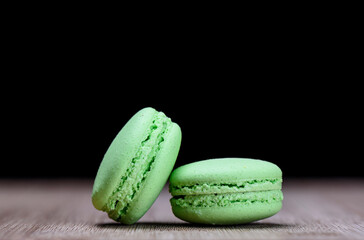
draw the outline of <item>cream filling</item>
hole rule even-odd
[[[170,186],[170,191],[172,196],[189,195],[213,194],[218,193],[216,194],[234,193],[241,192],[239,193],[246,192],[264,191],[271,190],[277,190],[281,189],[282,183],[282,178],[275,178],[273,179],[246,180],[235,183],[211,183],[197,184],[174,186]]]
[[[281,190],[268,190],[270,191],[250,192],[240,193],[218,194],[193,195],[185,196],[179,196],[173,197],[170,201],[173,206],[178,206],[184,208],[191,207],[195,208],[204,207],[227,207],[233,205],[248,205],[258,203],[264,203],[268,204],[283,201],[283,195]]]

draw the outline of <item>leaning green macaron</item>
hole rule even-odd
[[[266,161],[240,158],[227,158],[223,159],[213,159],[196,162],[182,166],[173,171],[169,179],[170,183],[169,189],[173,197],[170,201],[172,206],[172,210],[175,216],[185,221],[193,223],[212,224],[242,224],[258,220],[269,217],[277,213],[281,209],[282,205],[283,195],[281,190],[282,182],[282,173],[279,167],[272,163]]]
[[[92,197],[92,202],[95,208],[108,213],[109,217],[119,222],[126,224],[132,224],[139,220],[153,204],[167,181],[175,163],[179,150],[181,142],[181,128],[163,113],[159,112],[152,108],[144,108],[135,114],[126,124],[117,135],[106,152],[100,166],[94,183]]]

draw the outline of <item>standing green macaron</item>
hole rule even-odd
[[[96,209],[104,211],[108,213],[109,217],[119,222],[127,224],[133,224],[141,218],[151,206],[158,196],[169,177],[175,163],[179,150],[181,142],[181,128],[163,113],[159,112],[152,108],[144,108],[135,114],[120,131],[113,141],[105,154],[100,166],[94,183],[92,197],[92,203]]]
[[[260,160],[237,158],[228,158],[224,159],[215,159],[196,162],[182,166],[173,171],[170,177],[170,191],[173,197],[171,200],[172,209],[175,216],[181,219],[192,223],[215,224],[240,224],[254,221],[269,217],[277,213],[281,209],[282,205],[283,195],[281,191],[282,179],[282,173],[279,167],[272,163]]]

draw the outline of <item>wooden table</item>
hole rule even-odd
[[[130,226],[118,224],[109,219],[105,213],[95,210],[90,201],[92,185],[92,180],[0,180],[0,240],[21,239],[143,239],[364,239],[364,179],[284,179],[284,205],[282,210],[276,215],[270,218],[246,225],[226,226],[210,226],[189,224],[178,219],[172,214],[169,202],[170,196],[166,187],[153,206],[139,222]]]

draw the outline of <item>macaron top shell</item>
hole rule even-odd
[[[221,158],[201,161],[188,164],[175,169],[170,176],[170,191],[173,196],[182,195],[208,194],[213,193],[227,193],[257,191],[281,189],[282,177],[282,172],[278,166],[269,162],[260,160],[244,158]]]
[[[282,172],[278,166],[270,162],[255,159],[243,158],[222,158],[218,159],[204,160],[184,165],[174,170],[169,180],[174,184],[190,184],[202,182],[217,183],[222,181],[235,182],[252,179],[278,178],[282,178]]]

